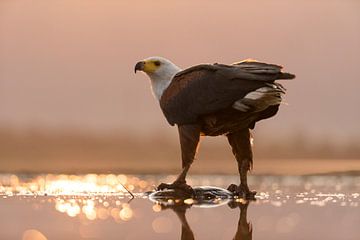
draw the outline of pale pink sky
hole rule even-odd
[[[360,2],[356,0],[307,0],[210,1],[120,0],[33,0],[1,0],[0,5],[0,125],[23,128],[32,127],[65,128],[69,127],[87,130],[127,130],[146,134],[160,130],[171,132],[156,102],[152,97],[147,77],[141,74],[134,75],[133,66],[137,61],[149,56],[156,55],[167,57],[183,68],[199,63],[208,62],[230,63],[247,58],[285,65],[286,70],[298,75],[293,82],[284,83],[288,90],[286,101],[291,105],[283,106],[277,117],[259,125],[262,133],[289,134],[299,130],[311,136],[323,136],[342,139],[360,137],[360,93],[359,65],[360,51]]]

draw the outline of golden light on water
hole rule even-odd
[[[97,219],[100,220],[105,220],[111,217],[116,221],[128,221],[133,218],[134,214],[132,209],[128,203],[122,203],[120,207],[115,207],[120,200],[108,199],[112,203],[107,202],[106,207],[104,206],[104,202],[99,201],[99,199],[89,199],[85,200],[80,198],[76,199],[69,199],[57,198],[55,201],[55,209],[60,212],[66,214],[70,217],[74,217],[82,215],[88,220],[92,221]]]
[[[185,198],[184,203],[190,205],[194,203],[194,199],[190,198],[186,199]]]
[[[95,204],[93,200],[87,200],[85,205],[82,207],[82,211],[86,216],[89,220],[95,220],[97,216],[97,212],[95,206]]]
[[[111,174],[98,174],[76,175],[58,175],[48,174],[46,175],[39,175],[29,179],[26,177],[20,180],[18,175],[0,175],[0,194],[11,196],[12,195],[51,195],[55,196],[62,195],[67,195],[71,196],[76,195],[111,195],[128,196],[131,194],[128,192],[136,189],[140,191],[147,191],[151,189],[151,183],[134,176],[128,176],[121,174],[117,175]]]
[[[112,208],[110,211],[110,215],[116,220],[120,220],[120,209],[118,208]]]
[[[128,221],[129,220],[133,217],[133,213],[132,209],[131,209],[129,204],[123,204],[122,208],[119,213],[120,218],[124,221]]]
[[[49,174],[47,175],[40,175],[29,178],[28,176],[6,175],[0,175],[0,197],[5,198],[11,197],[40,198],[47,198],[49,202],[53,202],[57,211],[65,214],[70,217],[79,217],[90,221],[97,220],[105,220],[111,217],[116,221],[128,221],[132,219],[134,215],[133,211],[127,202],[133,198],[139,196],[144,192],[153,189],[151,181],[140,180],[137,176],[132,176],[108,174],[67,175],[55,175]],[[35,238],[29,238],[30,234],[34,235],[35,230],[29,232],[25,235],[26,239],[37,239]],[[135,193],[129,192],[135,190],[140,193]]]
[[[91,221],[112,219],[118,223],[130,221],[137,216],[129,201],[133,198],[146,198],[145,192],[154,190],[154,186],[160,182],[171,182],[176,176],[135,176],[118,174],[56,175],[52,174],[31,176],[26,175],[0,174],[0,198],[18,198],[26,200],[37,199],[36,203],[32,204],[33,209],[40,209],[44,203],[54,204],[55,210],[71,218],[78,218],[82,221]],[[305,204],[318,207],[322,207],[333,204],[343,207],[358,207],[360,203],[360,193],[353,189],[359,189],[360,183],[360,178],[343,178],[321,177],[308,178],[296,177],[279,177],[269,176],[255,179],[256,189],[258,189],[257,200],[254,204],[268,204],[274,207],[282,207],[286,204],[291,203],[298,205]],[[155,232],[164,232],[168,231],[170,224],[164,219],[158,219],[152,223]],[[178,199],[167,199],[166,205],[171,205],[183,203],[191,206],[200,204],[197,200],[189,198],[184,200]],[[233,177],[211,176],[211,180],[222,186],[230,182],[234,182]],[[190,178],[189,181],[194,185],[202,185],[209,184],[209,177],[200,176]],[[153,212],[160,212],[163,208],[158,204],[154,204],[152,208]],[[285,217],[282,222],[292,227],[294,222]],[[245,204],[247,202],[240,198],[235,198],[234,201]],[[29,232],[25,236],[36,235],[34,231]],[[214,203],[220,200],[214,198]]]
[[[102,220],[106,220],[110,215],[110,211],[108,209],[104,208],[101,208],[101,207],[97,209],[97,214],[98,218]]]
[[[72,199],[73,200],[66,201],[62,199],[57,199],[55,203],[55,209],[60,212],[65,213],[67,213],[68,216],[73,217],[77,216],[80,212],[81,211],[80,207],[78,203]]]
[[[152,208],[154,212],[160,212],[162,209],[160,204],[154,204]]]
[[[299,229],[311,228],[318,222],[322,223],[328,217],[322,214],[328,211],[336,216],[332,221],[346,230],[360,219],[356,213],[360,204],[360,177],[310,176],[250,176],[249,181],[251,188],[258,191],[255,202],[236,197],[231,200],[231,195],[221,195],[229,183],[237,183],[238,176],[211,175],[189,176],[189,181],[195,188],[195,192],[207,189],[202,195],[192,198],[180,198],[171,194],[171,190],[155,192],[153,187],[162,182],[172,182],[177,176],[169,175],[133,175],[111,174],[61,175],[48,174],[44,175],[30,175],[0,174],[0,200],[2,201],[3,225],[11,224],[19,229],[16,238],[0,237],[2,239],[41,240],[56,239],[60,231],[73,233],[68,239],[110,239],[114,236],[120,239],[157,239],[162,237],[175,240],[180,229],[184,230],[189,225],[196,235],[200,231],[198,226],[224,226],[241,227],[238,222],[243,216],[245,206],[249,206],[247,222],[252,222],[256,233],[267,232],[284,236],[299,236]],[[226,229],[214,227],[205,230],[220,235],[213,238],[220,239],[232,239]],[[221,188],[205,187],[215,185]],[[140,233],[142,237],[135,237]],[[354,232],[354,227],[349,228]]]

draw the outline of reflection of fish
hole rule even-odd
[[[139,62],[135,66],[135,72],[139,70],[145,72],[150,78],[154,95],[159,100],[160,106],[166,118],[171,125],[177,125],[179,131],[183,170],[173,184],[160,184],[158,189],[175,189],[191,196],[192,188],[186,184],[186,176],[194,159],[200,139],[200,135],[211,136],[226,135],[233,152],[238,163],[241,185],[231,184],[228,189],[241,197],[253,198],[256,193],[249,190],[247,183],[247,173],[252,166],[252,153],[250,131],[258,121],[272,117],[276,114],[282,100],[281,96],[285,93],[285,89],[274,81],[280,79],[293,79],[295,75],[281,71],[281,66],[253,61],[243,61],[231,65],[217,64],[203,64],[191,67],[183,71],[169,60],[159,57],[152,57]]]

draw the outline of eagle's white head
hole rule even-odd
[[[154,95],[159,101],[164,91],[169,85],[172,79],[181,69],[169,60],[161,57],[150,57],[138,62],[135,66],[135,74],[137,70],[145,72],[150,78],[152,89]]]

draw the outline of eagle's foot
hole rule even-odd
[[[236,196],[247,200],[255,200],[255,196],[257,192],[255,191],[250,191],[248,187],[249,186],[244,185],[240,185],[232,184],[226,189],[229,191],[233,193],[235,197]]]
[[[178,193],[179,194],[185,197],[187,196],[190,197],[194,195],[194,191],[190,185],[186,184],[186,182],[174,181],[172,184],[162,183],[157,187],[157,190],[160,191],[166,189],[171,189]]]

